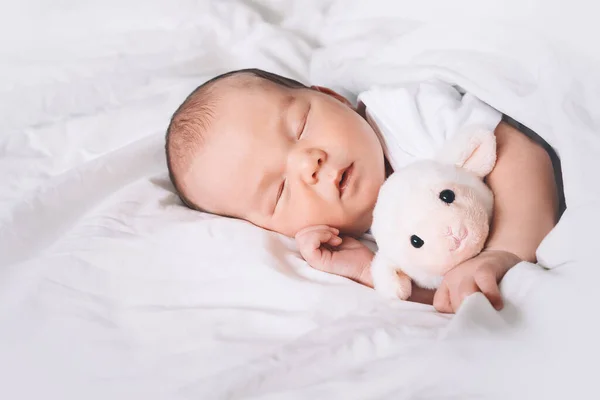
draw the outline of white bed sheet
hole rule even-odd
[[[511,14],[510,2],[484,4],[462,0],[455,9],[440,1],[396,2],[395,9],[381,2],[311,1],[253,2],[133,1],[14,3],[1,22],[11,35],[2,35],[0,147],[0,330],[0,397],[13,399],[198,398],[529,398],[581,393],[590,398],[592,369],[581,364],[597,353],[595,317],[586,292],[598,278],[593,228],[599,224],[598,185],[589,185],[599,170],[600,82],[596,65],[597,50],[584,40],[593,28],[579,2],[568,8],[581,18],[560,36],[554,22],[561,21],[560,2],[532,2],[517,15]],[[382,300],[375,292],[348,281],[312,270],[300,258],[290,240],[238,221],[191,212],[180,205],[168,180],[162,152],[164,129],[173,110],[192,88],[217,72],[254,65],[318,84],[329,84],[350,95],[372,84],[436,77],[456,82],[543,135],[562,155],[569,211],[538,252],[548,271],[524,263],[508,274],[502,287],[509,304],[504,312],[495,313],[479,295],[471,297],[456,318],[435,313],[430,306]],[[530,34],[476,21],[475,16],[529,24],[554,41],[571,44],[573,55]],[[448,23],[462,17],[473,23]]]

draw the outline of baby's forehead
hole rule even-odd
[[[219,206],[225,206],[224,201],[233,196],[241,200],[239,196],[251,189],[254,183],[260,180],[264,172],[261,166],[264,162],[267,151],[271,156],[276,149],[272,147],[275,130],[270,128],[276,126],[278,99],[267,95],[263,96],[264,89],[252,90],[249,96],[245,87],[232,92],[228,87],[212,108],[212,120],[203,134],[202,146],[195,154],[185,178],[191,196],[199,203],[209,202],[213,207],[218,208],[221,214],[230,214],[229,210],[221,210]]]
[[[210,89],[217,99],[225,97],[223,96],[246,94],[263,94],[273,93],[286,88],[276,83],[255,75],[243,73],[242,74],[231,76],[219,81],[213,83]]]
[[[283,117],[283,112],[292,101],[296,92],[271,82],[266,81],[261,84],[253,85],[224,85],[214,89],[211,114],[211,126],[206,130],[220,135],[225,134],[245,135],[254,127],[256,131],[269,128],[268,124],[277,118]]]

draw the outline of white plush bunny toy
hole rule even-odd
[[[478,254],[482,249],[488,236],[493,207],[493,194],[482,179],[493,170],[496,159],[496,140],[493,132],[477,127],[470,127],[447,141],[435,159],[417,161],[393,173],[382,186],[374,212],[372,231],[379,248],[372,263],[372,275],[375,289],[390,298],[407,299],[411,293],[411,280],[421,287],[433,289],[439,287],[444,275],[458,264]]]

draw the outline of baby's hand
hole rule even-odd
[[[372,287],[372,280],[370,270],[370,265],[374,255],[364,244],[354,238],[346,236],[340,238],[338,229],[323,225],[306,228],[297,233],[295,237],[298,249],[303,257],[311,267],[325,272],[342,276],[353,280],[364,285]]]
[[[509,252],[497,250],[485,250],[477,256],[460,264],[446,274],[441,285],[435,293],[433,305],[439,312],[452,313],[457,311],[465,297],[476,292],[482,292],[497,310],[502,309],[503,303],[498,284],[508,270],[521,261],[519,257]]]

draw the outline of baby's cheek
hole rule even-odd
[[[282,224],[286,225],[291,232],[293,230],[298,231],[309,226],[320,225],[326,225],[335,227],[341,230],[344,229],[345,219],[340,210],[333,207],[329,204],[320,200],[309,197],[303,197],[299,196],[289,203],[286,213],[282,217]]]

